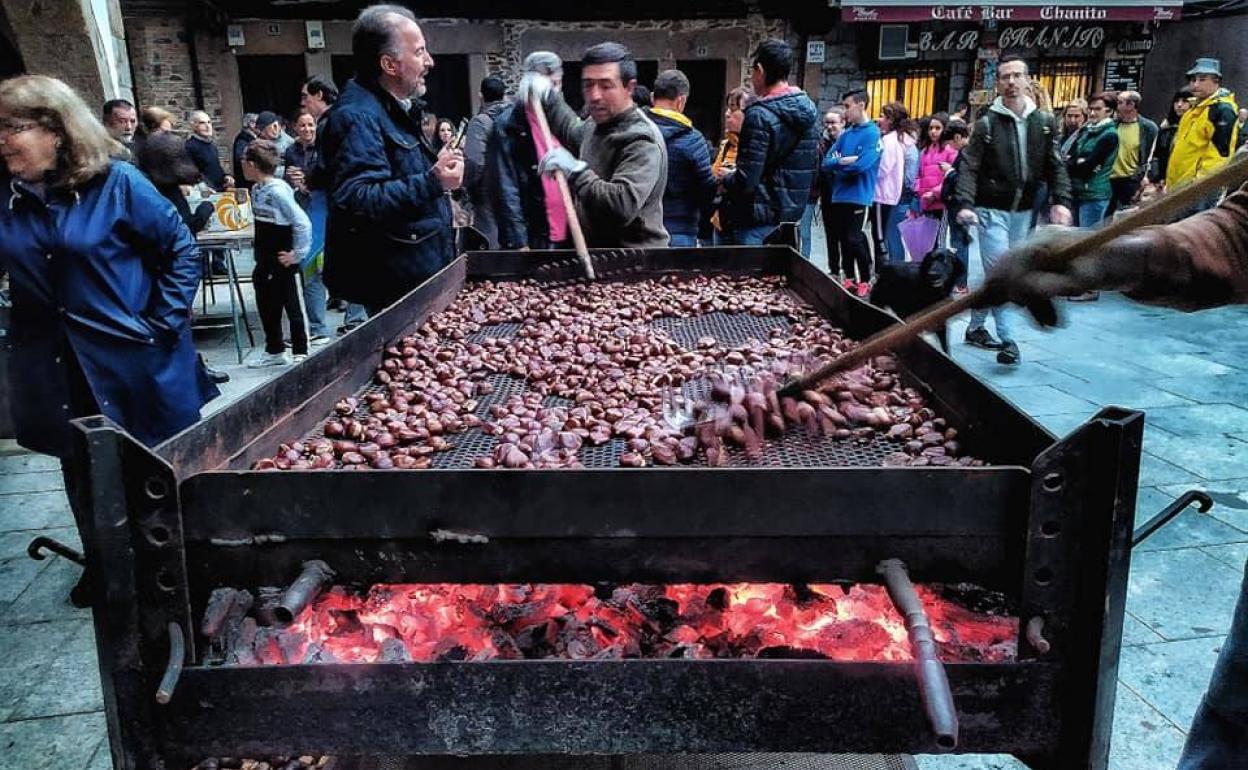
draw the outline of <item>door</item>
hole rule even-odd
[[[244,112],[255,112],[272,111],[289,120],[296,116],[299,111],[301,85],[307,78],[304,56],[300,55],[238,55],[237,60]]]
[[[427,91],[424,99],[427,111],[434,113],[440,118],[448,118],[456,125],[461,118],[468,118],[472,116],[472,91],[469,81],[468,55],[460,54],[434,55],[435,66],[426,76]]]
[[[716,143],[721,137],[724,109],[726,71],[727,61],[720,59],[678,60],[675,67],[687,76],[691,85],[690,93],[685,112],[695,126],[711,143]]]

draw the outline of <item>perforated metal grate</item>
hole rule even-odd
[[[695,348],[699,340],[705,337],[714,337],[721,347],[734,347],[751,339],[762,341],[769,339],[771,329],[787,330],[791,324],[785,316],[756,316],[748,314],[731,314],[715,312],[704,315],[680,318],[660,318],[652,322],[651,326],[665,331],[685,348]]]
[[[836,440],[822,436],[811,437],[803,429],[791,429],[781,439],[766,441],[761,459],[752,462],[738,448],[730,451],[728,467],[841,467],[850,466],[879,467],[886,455],[899,449],[898,445],[881,438],[864,442],[857,439]],[[703,337],[713,337],[722,347],[734,347],[750,339],[767,340],[772,329],[786,329],[791,325],[786,317],[715,312],[701,316],[657,319],[651,325],[668,333],[683,346],[693,348]],[[477,429],[446,436],[454,448],[433,455],[432,467],[440,469],[471,468],[476,458],[490,455],[499,440]],[[497,374],[486,378],[493,386],[493,392],[478,398],[477,416],[487,420],[489,407],[527,391],[524,381],[511,375]],[[613,440],[596,448],[587,444],[578,452],[582,463],[591,468],[619,467],[619,458],[626,446],[623,440]],[[478,343],[488,337],[510,340],[519,328],[519,323],[487,325],[467,338]],[[706,398],[710,383],[704,378],[685,383],[683,390],[686,397],[698,400]],[[549,406],[572,406],[572,401],[548,396],[542,402]],[[386,393],[384,386],[370,385],[358,393],[362,404],[365,393]],[[368,417],[362,405],[356,416]],[[322,436],[319,429],[312,436]]]

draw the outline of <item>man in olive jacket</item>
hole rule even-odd
[[[667,178],[667,153],[664,138],[652,121],[632,102],[638,67],[626,47],[609,41],[589,48],[582,58],[582,84],[590,121],[580,120],[543,74],[526,74],[517,93],[526,104],[533,94],[541,99],[553,134],[564,146],[551,149],[538,164],[542,174],[564,172],[575,195],[578,218],[590,247],[663,248],[670,239],[663,222],[662,200]],[[577,149],[576,157],[568,148]]]
[[[1031,226],[1034,199],[1041,186],[1046,184],[1051,205],[1049,219],[1054,224],[1071,225],[1071,188],[1068,173],[1060,154],[1058,125],[1054,115],[1038,111],[1034,102],[1023,93],[1029,78],[1025,61],[1006,55],[997,67],[997,98],[975,125],[969,145],[961,153],[954,206],[958,224],[977,227],[981,258],[986,274],[996,263],[998,257],[1026,238]],[[1016,364],[1022,359],[1017,345],[1012,339],[1005,307],[974,310],[965,337],[966,344],[998,351],[997,361],[1004,364]],[[984,326],[990,311],[1001,342],[994,339]]]

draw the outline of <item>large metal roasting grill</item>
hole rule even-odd
[[[896,351],[898,374],[956,431],[964,454],[986,461],[986,467],[881,467],[893,442],[813,440],[799,429],[769,441],[760,463],[740,467],[619,468],[619,442],[582,448],[583,468],[484,470],[468,467],[496,439],[469,431],[421,471],[251,471],[282,442],[317,434],[341,398],[371,389],[381,350],[419,329],[474,281],[576,281],[578,269],[568,253],[477,253],[466,255],[350,335],[151,452],[99,417],[81,421],[74,461],[89,480],[87,555],[106,579],[96,625],[112,753],[118,770],[174,770],[213,756],[422,756],[731,754],[735,753],[906,754],[949,750],[1015,754],[1037,770],[1105,770],[1143,421],[1139,413],[1107,408],[1060,442],[924,341]],[[443,584],[714,585],[752,583],[885,587],[905,626],[912,661],[776,659],[459,660],[216,666],[200,625],[216,590],[294,587],[317,561],[333,569],[315,580],[361,593],[380,585]],[[787,247],[636,251],[602,259],[599,280],[622,281],[701,273],[784,277],[789,291],[851,338],[862,339],[896,320],[856,299]],[[961,662],[939,661],[914,586],[966,584],[999,594],[1019,621],[1014,655]],[[654,321],[686,347],[708,334],[724,345],[765,334],[780,318],[713,314]],[[520,391],[523,380],[496,373],[477,411]],[[478,333],[500,338],[516,330],[497,324]],[[685,384],[686,395],[701,396],[697,381]]]
[[[897,446],[883,439],[869,441],[837,440],[826,436],[812,437],[793,429],[764,443],[762,458],[751,461],[741,452],[730,453],[728,467],[879,467],[887,455],[897,451]],[[711,336],[721,347],[731,347],[750,339],[765,341],[771,329],[788,329],[789,321],[782,315],[758,316],[742,313],[731,314],[719,311],[696,316],[659,318],[649,325],[663,330],[688,349],[695,349],[700,340]],[[476,458],[489,455],[499,440],[477,428],[455,435],[454,449],[433,454],[431,467],[436,469],[471,468]],[[492,387],[490,394],[478,396],[477,417],[487,418],[490,407],[527,392],[526,382],[514,375],[498,373],[485,378]],[[586,468],[617,468],[621,454],[627,450],[626,442],[616,437],[601,446],[585,445],[578,456]],[[520,327],[518,323],[488,324],[466,339],[479,343],[488,338],[511,339]],[[682,384],[681,394],[691,401],[707,401],[711,382],[705,376]],[[385,386],[370,384],[355,393],[360,405],[355,416],[364,420],[368,415],[365,400],[366,394],[387,392]],[[556,396],[542,398],[542,406],[574,406],[574,401]],[[305,435],[304,439],[320,438],[324,435],[318,427]]]

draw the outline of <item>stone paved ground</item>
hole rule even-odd
[[[1025,327],[1018,336],[1025,361],[1017,368],[998,366],[990,355],[955,343],[954,357],[1057,434],[1064,434],[1106,404],[1143,408],[1148,414],[1137,521],[1142,521],[1183,491],[1195,487],[1208,490],[1218,502],[1208,516],[1187,512],[1133,554],[1111,763],[1113,770],[1168,770],[1173,767],[1227,629],[1248,551],[1248,408],[1248,308],[1228,308],[1194,315],[1143,307],[1108,294],[1095,304],[1068,305],[1070,325],[1050,334]],[[78,572],[61,558],[37,563],[24,556],[25,545],[38,533],[76,542],[56,465],[45,458],[21,454],[13,446],[0,460],[0,769],[106,770],[109,766],[90,616],[64,602]],[[232,344],[220,334],[202,341],[211,360],[236,375],[226,395],[234,398],[269,375],[235,366]],[[922,758],[925,770],[982,769],[1020,767],[1011,758]],[[960,342],[965,321],[958,321],[950,338]]]

